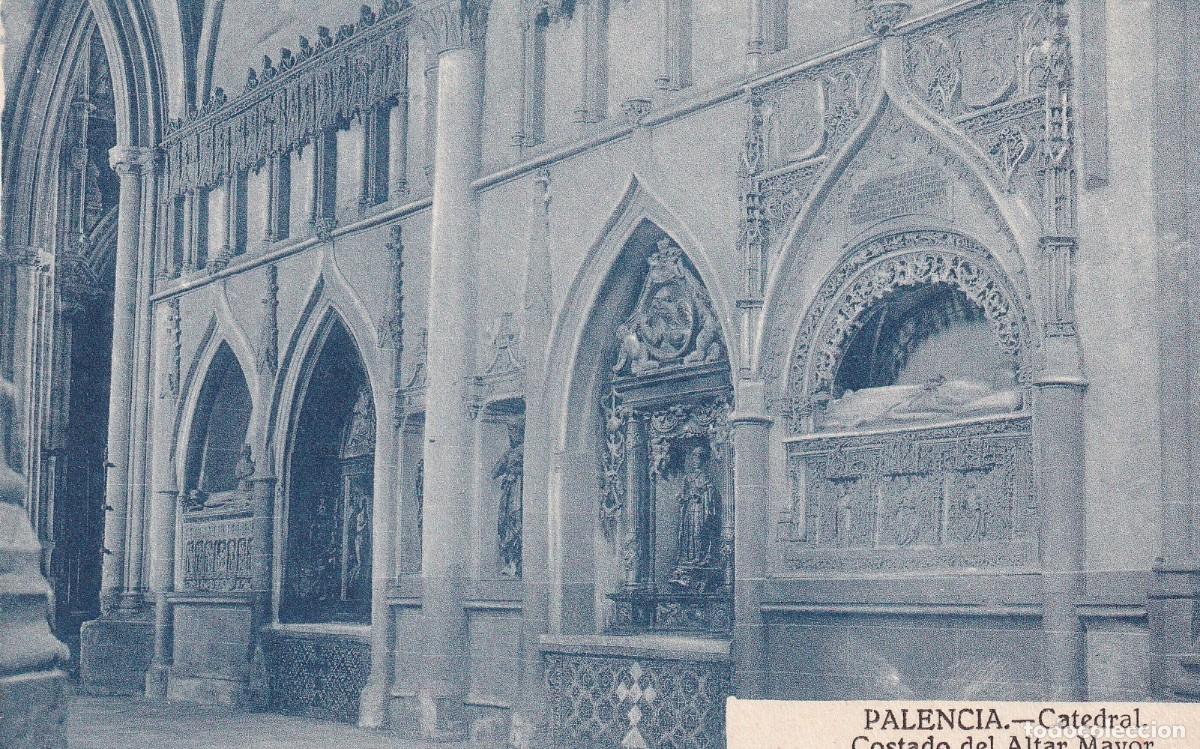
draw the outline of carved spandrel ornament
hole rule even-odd
[[[663,368],[708,363],[722,360],[725,353],[718,322],[707,294],[700,280],[684,265],[682,250],[668,239],[658,241],[656,250],[649,258],[649,270],[633,312],[618,328],[620,347],[613,373],[638,375]]]

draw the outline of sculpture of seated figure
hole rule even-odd
[[[1012,412],[1021,409],[1022,399],[1019,389],[1013,385],[997,387],[981,381],[968,379],[947,379],[939,375],[920,385],[891,385],[844,392],[841,397],[831,400],[826,407],[819,427],[823,429],[851,429],[871,425],[884,425]]]

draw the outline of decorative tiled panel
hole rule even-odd
[[[266,656],[269,679],[271,711],[350,723],[357,723],[360,692],[367,683],[370,661],[370,647],[368,642],[337,636],[293,636],[273,632],[267,639]]]
[[[551,736],[556,749],[620,749],[627,746],[649,749],[719,749],[724,747],[724,701],[730,692],[731,678],[729,663],[552,653],[544,654]]]

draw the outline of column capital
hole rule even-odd
[[[53,263],[53,257],[47,253],[39,247],[24,245],[10,245],[6,246],[0,245],[0,268],[7,266],[21,266],[34,267],[47,263]]]
[[[109,150],[109,165],[120,175],[138,175],[144,169],[153,165],[158,157],[158,148],[127,145],[116,145]]]
[[[433,51],[439,54],[458,49],[482,46],[486,27],[488,7],[488,0],[443,0],[424,9],[420,14],[418,19],[423,35]]]

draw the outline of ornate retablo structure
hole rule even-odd
[[[1197,410],[1196,178],[1194,0],[1134,4],[1080,0],[409,0],[265,3],[253,0],[4,3],[6,89],[0,325],[0,466],[9,465],[0,548],[1,604],[51,583],[50,625],[70,656],[35,626],[45,657],[12,670],[13,648],[0,647],[0,668],[52,704],[66,672],[87,692],[255,707],[478,747],[687,749],[722,746],[724,698],[1190,699],[1200,695]]]

